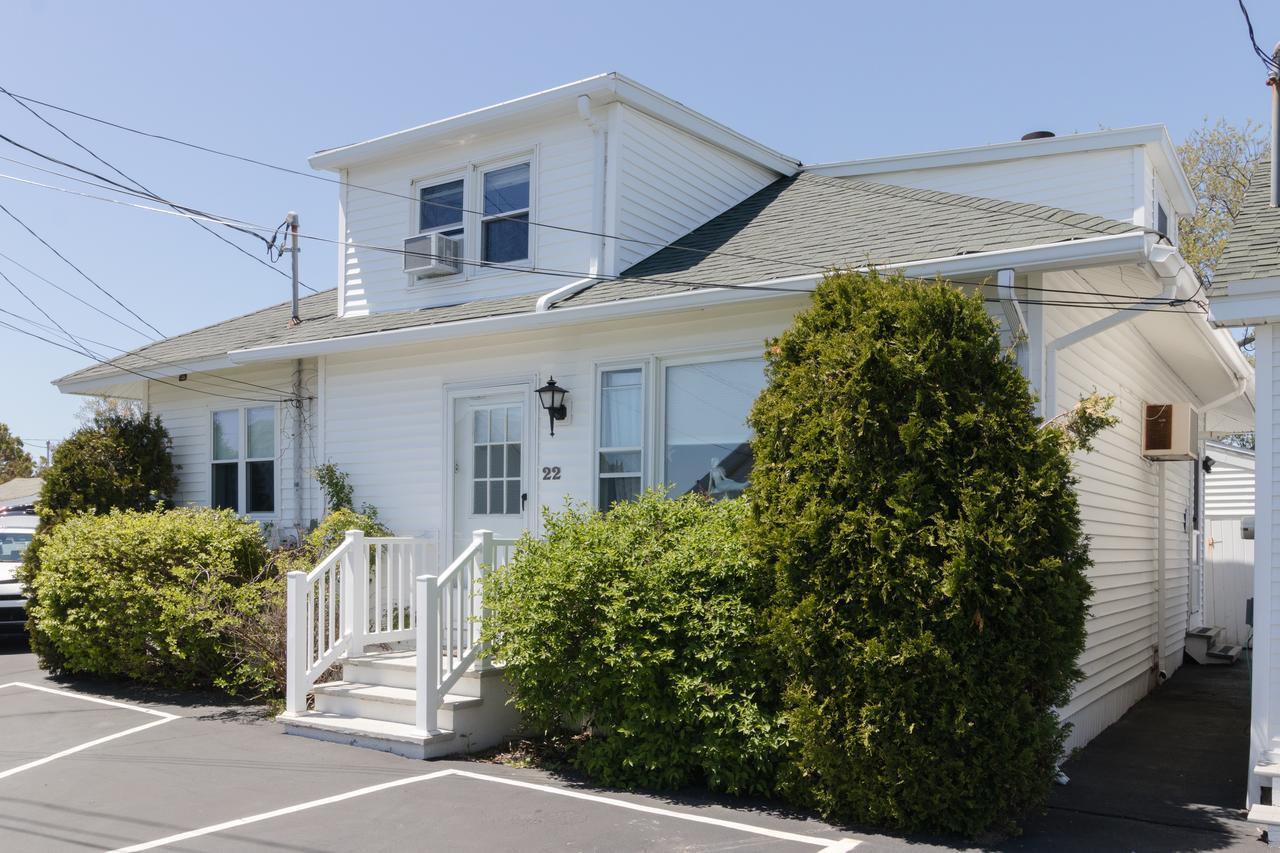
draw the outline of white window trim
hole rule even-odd
[[[638,474],[642,491],[651,487],[652,420],[654,384],[651,380],[655,358],[610,362],[600,362],[595,365],[594,382],[594,405],[596,415],[593,420],[592,431],[592,505],[601,511],[608,508],[600,506],[600,480],[606,475],[600,470],[602,417],[604,389],[602,378],[604,373],[636,369],[640,369],[641,393],[641,444],[639,448],[641,455],[641,466]],[[613,477],[633,477],[637,474],[620,474]],[[608,448],[615,451],[620,448]]]
[[[214,489],[213,466],[221,464],[237,464],[237,511],[240,516],[257,520],[267,520],[279,517],[281,510],[281,483],[280,468],[282,423],[280,403],[210,409],[208,415],[209,432],[208,436],[209,482],[207,497],[207,506],[214,507]],[[247,508],[247,462],[273,462],[273,512],[241,512],[239,508]],[[275,456],[271,458],[263,457],[248,458],[248,410],[270,408],[273,414]],[[219,460],[214,458],[214,418],[216,414],[234,410],[238,413],[239,445],[237,460]]]
[[[443,229],[419,231],[420,189],[459,179],[463,180],[463,207],[469,212],[463,214],[463,249],[461,269],[459,273],[420,280],[414,273],[405,273],[407,291],[417,291],[445,284],[453,284],[496,275],[512,275],[536,269],[538,249],[537,228],[531,224],[528,231],[529,249],[527,259],[502,263],[501,267],[482,266],[482,222],[489,217],[483,217],[483,177],[487,172],[525,163],[529,165],[529,205],[527,212],[530,223],[537,220],[539,191],[539,146],[513,153],[474,161],[450,169],[413,178],[410,182],[409,233],[415,236]]]
[[[483,259],[484,249],[483,240],[484,226],[487,222],[519,215],[524,212],[528,223],[533,221],[534,189],[534,164],[531,158],[516,158],[505,162],[489,163],[476,168],[476,204],[473,208],[476,212],[477,260],[481,263],[488,263]],[[529,203],[526,208],[509,211],[501,214],[484,215],[484,180],[489,173],[524,164],[529,166]],[[526,257],[509,261],[495,262],[507,266],[531,266],[534,249],[533,226],[527,225],[526,233],[527,241]],[[486,267],[477,267],[477,271],[507,271]]]
[[[592,427],[592,506],[599,508],[600,446],[602,383],[601,374],[607,371],[641,367],[643,388],[643,438],[641,476],[642,490],[664,483],[666,429],[666,371],[668,367],[753,359],[765,360],[759,343],[743,343],[683,350],[639,359],[621,359],[595,362],[593,398],[594,412]]]

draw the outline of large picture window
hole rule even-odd
[[[762,359],[749,359],[667,366],[664,375],[665,381],[663,481],[673,485],[673,494],[699,492],[715,499],[740,496],[748,484],[753,463],[747,418],[753,402],[765,385]]]
[[[276,410],[273,406],[215,411],[212,419],[211,505],[249,514],[269,514],[275,511]]]
[[[601,509],[608,509],[614,502],[631,500],[640,494],[643,481],[643,436],[644,432],[643,409],[643,372],[640,367],[602,371],[600,375],[600,401],[598,467],[599,472],[598,505]]]

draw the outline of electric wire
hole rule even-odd
[[[127,132],[281,172],[346,187],[431,205],[491,219],[508,219],[526,223],[530,226],[684,252],[788,264],[822,270],[820,265],[800,261],[769,258],[717,249],[711,250],[682,245],[677,241],[670,243],[621,236],[570,226],[524,219],[524,214],[490,215],[463,206],[431,201],[391,190],[350,183],[339,179],[274,164],[254,158],[228,152],[162,134],[145,131],[16,93],[0,87],[11,98],[32,103]],[[862,192],[876,192],[881,195],[898,195],[907,188],[888,187],[883,190],[872,189],[872,185],[850,181],[826,184],[836,190],[857,189]],[[1021,215],[1058,223],[1054,216],[1021,211]],[[1154,234],[1168,241],[1168,236],[1154,229],[1143,228],[1143,232]],[[982,206],[957,202],[948,204],[982,210]],[[1103,229],[1078,226],[1100,234],[1111,233]]]
[[[150,335],[121,319],[109,313],[70,290],[43,276],[8,255],[0,251],[0,259],[5,260],[99,314],[104,317],[145,338],[151,337]]]
[[[1274,77],[1280,74],[1280,67],[1273,56],[1267,52],[1258,44],[1250,16],[1243,0],[1238,0],[1238,4],[1245,21],[1249,38],[1253,51],[1261,60],[1271,76]]]
[[[446,258],[442,256],[367,243],[329,238],[300,232],[299,238],[345,247],[363,248],[393,254],[455,262],[464,265],[552,277],[569,278],[577,280],[590,279],[600,283],[616,282],[690,288],[755,290],[797,293],[810,292],[800,288],[759,284],[732,284],[652,277],[628,278],[618,275],[605,275],[549,268],[534,268],[526,266],[457,258]],[[189,217],[197,215],[92,194],[1,173],[0,179],[6,179],[90,199],[167,215]],[[1039,304],[1063,307],[1115,307],[1112,303],[1093,301],[1048,300]],[[271,233],[277,229],[240,220],[221,220],[206,214],[199,214],[200,218],[214,222],[232,221],[243,227]],[[1170,300],[1169,307],[1176,308],[1188,303],[1188,299]],[[1131,294],[1115,294],[1112,298],[1139,299]],[[1060,289],[1033,287],[1029,289],[1056,292]],[[1078,291],[1064,290],[1060,292],[1086,296]],[[141,195],[130,190],[115,190],[126,194]],[[1203,314],[1207,310],[1201,303],[1195,302]],[[826,271],[836,271],[836,266],[823,266]],[[896,264],[886,263],[879,265],[891,269]]]
[[[74,335],[74,339],[109,349],[132,358],[141,359],[158,367],[175,369],[198,376],[201,381],[217,380],[242,386],[256,390],[291,397],[291,392],[269,386],[262,385],[237,378],[191,368],[180,362],[157,359],[146,354],[141,350],[131,350],[103,341],[81,335]],[[31,318],[8,309],[0,308],[0,313],[30,324],[36,328],[48,331],[55,331],[54,327],[45,325]],[[42,310],[43,314],[60,329],[61,325]],[[228,386],[210,382],[213,387],[230,388]]]
[[[7,95],[18,105],[27,111],[37,119],[98,162],[110,169],[140,190],[155,198],[160,199],[154,192],[63,130],[31,106],[15,96],[1,85],[0,91]],[[214,230],[204,223],[196,220],[190,220],[193,224],[217,239],[276,273],[286,278],[291,278],[291,274],[275,266],[267,260],[253,253]],[[317,291],[299,280],[299,285],[313,292]]]
[[[197,388],[187,388],[183,385],[168,382],[163,379],[145,374],[111,360],[98,357],[90,357],[96,362],[105,366],[110,366],[125,372],[153,382],[180,390],[189,390],[215,397],[247,402],[266,403],[273,403],[290,402],[285,399],[266,399],[251,397],[227,395]],[[81,355],[86,354],[67,344],[41,336],[0,319],[0,327],[7,328],[18,333],[44,342],[56,347]]]
[[[73,269],[83,278],[140,322],[163,338],[165,334],[143,318],[136,312],[90,276],[83,270],[36,232],[25,222],[4,205],[0,203],[0,209],[31,235],[65,263]]]

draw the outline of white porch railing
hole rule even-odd
[[[348,531],[341,545],[310,572],[290,572],[287,579],[287,665],[286,714],[305,712],[307,692],[331,665],[346,656],[363,654],[365,646],[376,643],[412,643],[417,652],[416,727],[425,732],[436,731],[438,707],[441,699],[480,655],[481,611],[479,593],[485,568],[505,565],[515,547],[515,539],[496,539],[490,531],[476,531],[469,546],[438,576],[426,573],[434,555],[430,541],[406,537],[367,537],[359,531]]]

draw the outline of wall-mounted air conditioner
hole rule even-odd
[[[460,265],[458,261],[459,245],[455,239],[439,232],[408,237],[404,241],[404,272],[415,274],[418,278],[452,275],[459,271]]]
[[[1192,460],[1198,458],[1198,414],[1189,402],[1145,404],[1142,434],[1142,455],[1148,459],[1159,461]]]

